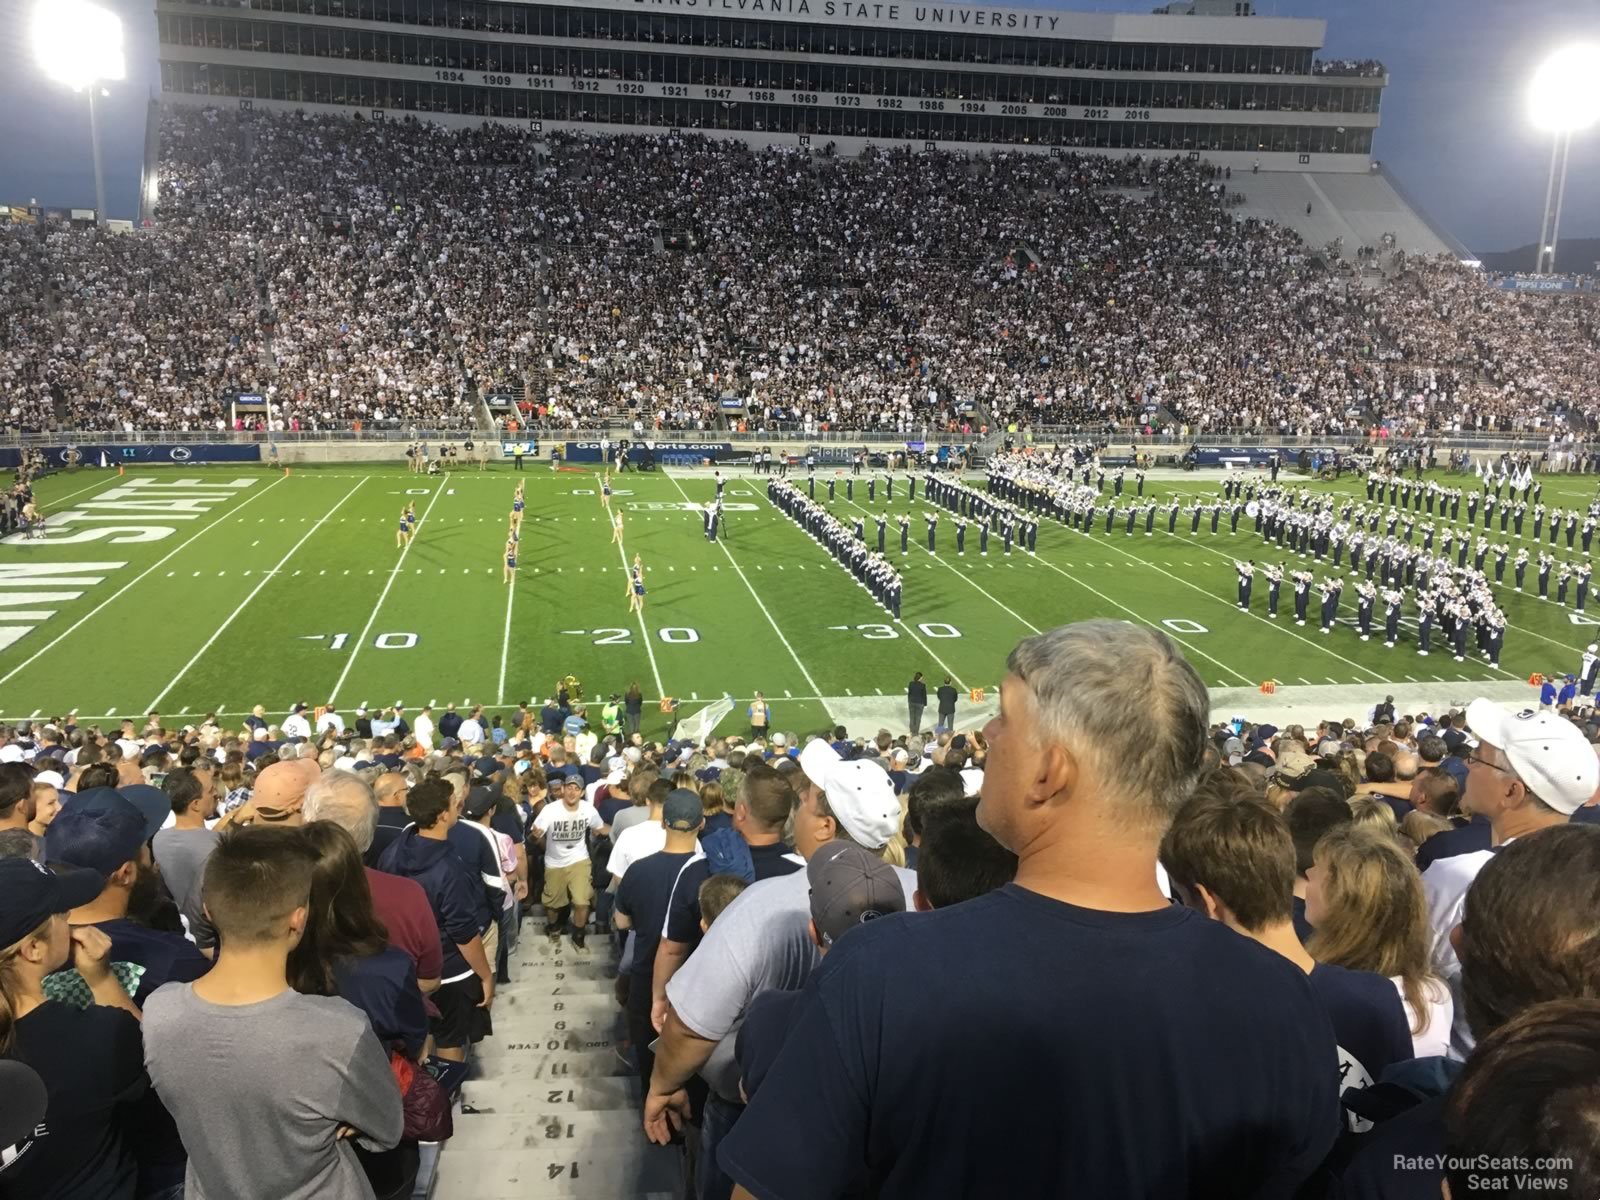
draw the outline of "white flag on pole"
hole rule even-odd
[[[734,705],[731,695],[725,694],[722,698],[688,717],[682,719],[678,722],[674,735],[675,739],[681,741],[691,741],[699,745],[715,729],[718,724],[732,712]]]

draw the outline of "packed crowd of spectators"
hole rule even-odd
[[[418,1143],[450,1136],[448,1099],[474,1044],[492,1035],[495,993],[519,936],[543,936],[615,967],[628,1061],[642,1085],[642,1137],[683,1146],[695,1197],[1008,1195],[1420,1197],[1509,1188],[1512,1171],[1539,1173],[1541,1194],[1593,1195],[1598,1184],[1594,930],[1600,926],[1600,718],[1589,708],[1515,714],[1481,699],[1459,712],[1402,714],[1387,696],[1363,714],[1306,726],[1211,720],[1208,692],[1172,642],[1158,631],[1094,620],[1027,638],[1010,655],[997,714],[979,731],[957,731],[952,690],[928,729],[922,677],[907,686],[910,733],[786,732],[759,698],[731,731],[647,741],[635,695],[587,708],[567,691],[506,711],[306,710],[170,728],[158,714],[106,728],[65,717],[0,728],[0,1059],[29,1072],[0,1098],[7,1127],[26,1131],[0,1160],[0,1197],[406,1196],[417,1171]]]
[[[21,225],[0,231],[0,400],[12,425],[131,429],[225,427],[229,390],[268,392],[282,427],[308,429],[472,422],[472,389],[525,394],[531,420],[569,429],[618,418],[662,428],[715,427],[726,394],[745,402],[752,428],[945,429],[976,412],[992,427],[1070,425],[1137,429],[1152,418],[1202,434],[1224,428],[1315,435],[1370,432],[1562,431],[1587,424],[1600,402],[1600,309],[1591,295],[1533,296],[1501,291],[1459,264],[1390,257],[1404,269],[1372,290],[1322,268],[1292,230],[1233,217],[1228,172],[1180,159],[874,152],[852,159],[795,147],[755,150],[694,135],[544,137],[499,125],[455,132],[422,123],[177,108],[163,113],[158,221],[131,235]]]

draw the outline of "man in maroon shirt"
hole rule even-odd
[[[425,892],[417,882],[369,867],[365,868],[376,914],[387,928],[390,943],[406,952],[413,960],[420,990],[426,995],[439,987],[442,971],[441,933]],[[306,823],[325,819],[346,828],[364,857],[372,841],[379,808],[371,788],[355,773],[338,769],[325,772],[306,790],[303,812]]]

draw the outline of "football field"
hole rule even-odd
[[[1277,622],[1266,619],[1266,583],[1258,575],[1251,614],[1236,608],[1234,559],[1300,561],[1263,545],[1249,520],[1191,536],[1186,513],[1170,535],[1159,513],[1156,533],[1083,532],[1042,524],[1036,554],[1003,552],[998,534],[981,556],[975,527],[958,557],[952,513],[941,514],[936,553],[927,551],[921,487],[914,504],[900,475],[891,501],[859,479],[851,501],[842,477],[830,506],[846,522],[863,516],[869,544],[876,546],[875,512],[913,514],[911,546],[903,557],[892,519],[886,549],[905,577],[902,620],[893,620],[850,575],[767,500],[765,479],[730,475],[723,538],[708,543],[697,507],[716,494],[710,471],[617,475],[613,505],[625,515],[624,544],[614,545],[594,469],[496,466],[422,478],[397,467],[259,468],[218,467],[54,474],[38,485],[47,536],[0,542],[0,721],[78,711],[83,718],[237,716],[257,703],[280,715],[293,705],[486,704],[491,712],[547,696],[558,677],[575,674],[591,701],[638,681],[646,696],[645,733],[666,731],[660,697],[678,698],[686,714],[726,693],[740,703],[723,728],[739,726],[747,699],[762,691],[780,727],[804,732],[831,720],[904,726],[903,689],[914,671],[956,681],[967,720],[991,706],[1008,650],[1024,635],[1096,615],[1164,628],[1180,643],[1209,686],[1249,690],[1272,678],[1283,687],[1505,683],[1575,665],[1598,620],[1532,595],[1512,595],[1510,569],[1498,593],[1510,620],[1499,670],[1475,654],[1457,664],[1436,638],[1432,657],[1417,656],[1410,622],[1397,649],[1356,636],[1354,587],[1345,588],[1339,628],[1324,637],[1313,620],[1297,628],[1287,581]],[[528,502],[516,582],[504,583],[501,556],[515,479],[525,480]],[[1146,496],[1219,496],[1215,479],[1152,475]],[[1594,494],[1583,478],[1547,478],[1544,503],[1581,508]],[[645,565],[648,596],[642,616],[628,613],[626,564],[637,554]],[[411,544],[396,547],[398,512],[410,501],[422,520]],[[1361,479],[1312,486],[1365,495]],[[985,707],[964,699],[985,688]]]

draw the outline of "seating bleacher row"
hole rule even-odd
[[[1593,703],[1600,653],[1539,712],[1514,715],[1483,699],[1445,713],[1405,715],[1385,696],[1357,717],[1310,726],[1208,721],[1205,687],[1162,633],[1096,620],[1027,638],[1009,659],[1004,709],[980,730],[957,730],[957,691],[911,680],[906,735],[780,732],[758,698],[729,734],[646,742],[641,696],[586,707],[566,692],[510,710],[321,710],[167,729],[158,714],[110,728],[64,717],[0,726],[0,1110],[19,1142],[7,1150],[0,1195],[130,1199],[187,1194],[625,1198],[764,1196],[847,1194],[878,1143],[895,1148],[879,1192],[897,1198],[951,1193],[938,1180],[979,1170],[1007,1194],[1040,1195],[1065,1171],[1094,1195],[1207,1196],[1315,1183],[1316,1193],[1402,1197],[1433,1188],[1483,1105],[1505,1161],[1546,1150],[1591,1190],[1596,966],[1600,720]],[[1112,1065],[1133,1063],[1115,1086],[1139,1105],[1087,1105],[1056,1139],[1026,1138],[1001,1159],[956,1135],[969,1123],[1054,1122],[1047,1097],[1104,1095]],[[1500,1077],[1505,1040],[1573,1060],[1573,1037],[1589,1039],[1560,1082],[1522,1088]],[[837,1050],[850,1036],[885,1039],[898,1053],[860,1059]],[[981,1040],[958,1035],[1004,1002],[1012,1006]],[[1590,998],[1569,1029],[1546,1006]],[[1084,1079],[1069,1068],[1105,1054]]]
[[[663,428],[713,427],[725,394],[745,400],[754,428],[849,428],[892,433],[953,424],[962,413],[984,413],[990,425],[1139,426],[1152,411],[1195,432],[1360,433],[1386,421],[1394,432],[1525,431],[1560,434],[1587,423],[1600,403],[1600,307],[1591,296],[1530,296],[1498,290],[1464,266],[1390,256],[1390,275],[1377,289],[1353,288],[1286,229],[1231,216],[1226,173],[1179,159],[875,153],[853,160],[793,149],[751,150],[694,136],[532,136],[497,126],[455,133],[413,121],[375,123],[339,117],[169,108],[162,117],[158,220],[130,236],[19,226],[0,231],[0,405],[20,428],[211,429],[226,425],[229,390],[268,391],[285,428],[460,424],[473,389],[528,388],[538,421],[571,429],[619,417]],[[687,249],[662,248],[675,232],[690,233]]]

